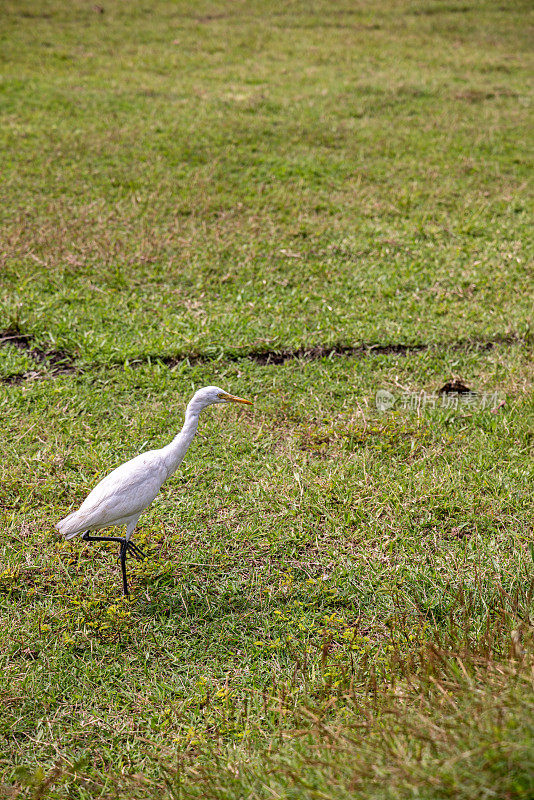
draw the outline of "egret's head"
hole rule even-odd
[[[218,387],[213,386],[209,386],[198,390],[195,394],[191,402],[194,406],[200,410],[205,407],[211,404],[230,403],[236,403],[252,405],[251,401],[232,395]]]

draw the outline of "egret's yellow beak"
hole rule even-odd
[[[247,400],[239,397],[224,393],[221,393],[219,396],[223,399],[229,402],[233,402],[252,405],[252,401]]]

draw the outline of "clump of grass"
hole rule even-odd
[[[429,662],[429,673],[397,684],[396,690],[369,697],[347,708],[340,718],[329,722],[309,712],[314,728],[304,733],[294,732],[294,739],[251,763],[248,759],[223,756],[202,767],[183,768],[183,797],[240,798],[298,797],[337,798],[449,798],[473,800],[483,797],[529,799],[534,793],[534,695],[531,671],[532,662],[487,662],[474,652],[465,657],[448,653],[446,662],[442,652],[428,648],[426,652]]]
[[[417,635],[407,609],[400,609],[392,629],[388,657],[377,660],[350,647],[338,654],[331,648],[331,639],[324,638],[319,668],[303,654],[296,656],[293,672],[307,673],[305,693],[291,677],[273,684],[270,690],[254,691],[238,699],[227,682],[214,690],[204,678],[197,683],[197,696],[188,700],[204,711],[204,735],[199,728],[152,753],[144,771],[112,770],[104,778],[86,759],[59,759],[50,771],[17,768],[12,775],[21,797],[58,797],[211,798],[217,800],[313,797],[318,798],[431,798],[528,800],[534,790],[534,626],[531,618],[534,582],[510,595],[495,574],[496,598],[477,635],[469,622],[474,610],[473,599],[459,594],[440,633],[423,622]],[[162,727],[177,708],[163,708]]]
[[[280,714],[290,712],[297,727],[288,729],[284,721],[259,756],[247,750],[208,752],[200,765],[184,756],[168,785],[170,797],[175,786],[181,786],[182,797],[239,798],[301,797],[334,798],[452,798],[470,800],[486,797],[528,800],[534,792],[534,712],[532,587],[512,598],[500,586],[500,601],[488,612],[484,632],[473,639],[468,606],[459,598],[450,616],[445,636],[404,649],[394,646],[388,661],[375,666],[366,660],[346,670],[343,681],[332,684],[328,679],[312,706],[310,695],[294,709],[286,694],[280,692],[274,700]],[[415,638],[401,626],[397,631],[408,642]]]

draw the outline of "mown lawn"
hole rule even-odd
[[[0,703],[0,796],[27,798],[424,798],[531,798],[534,793],[532,454],[533,431],[530,50],[533,12],[529,3],[383,0],[379,2],[231,2],[3,0],[0,33],[0,396],[4,448],[0,493]],[[187,459],[140,521],[135,540],[152,554],[144,564],[130,563],[132,600],[120,597],[120,570],[113,547],[62,541],[53,527],[107,471],[140,451],[166,443],[179,430],[189,396],[206,383],[255,400],[253,409],[208,408]],[[458,379],[477,394],[461,397],[438,394],[446,382]],[[388,410],[377,409],[376,391],[388,390],[396,401]]]

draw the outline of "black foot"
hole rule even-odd
[[[128,541],[126,547],[127,551],[131,551],[131,555],[138,560],[143,560],[147,558],[147,557],[143,550],[131,541]]]

